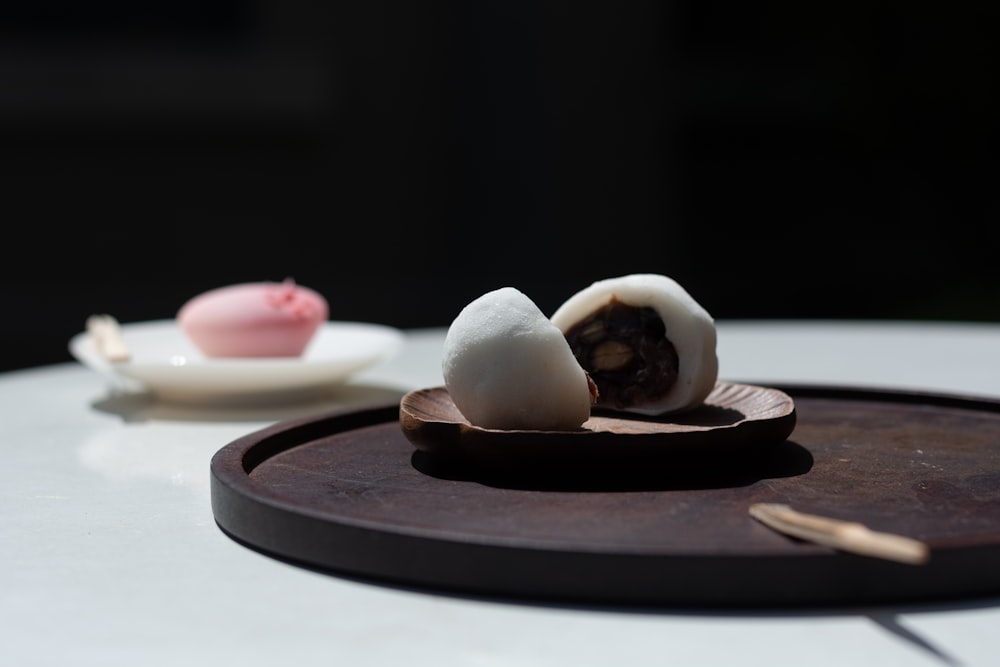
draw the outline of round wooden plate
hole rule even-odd
[[[399,403],[358,411],[326,413],[275,424],[226,444],[211,459],[212,514],[223,531],[243,544],[288,561],[334,573],[403,585],[512,599],[714,607],[919,602],[1000,594],[1000,405],[1000,401],[933,394],[826,387],[781,387],[794,401],[797,420],[791,436],[738,461],[710,460],[701,468],[672,465],[649,466],[645,472],[631,468],[581,476],[534,474],[534,468],[491,474],[477,466],[451,465],[412,444],[401,428]],[[840,552],[780,535],[748,516],[749,505],[759,502],[785,503],[800,511],[865,523],[869,528],[919,539],[931,548],[930,562],[917,566]]]
[[[558,431],[486,429],[469,424],[456,407],[445,387],[438,387],[414,391],[404,396],[400,404],[400,424],[404,434],[417,448],[439,459],[439,463],[477,467],[485,472],[537,470],[540,474],[564,476],[590,470],[606,475],[608,466],[646,471],[648,466],[703,466],[734,457],[759,456],[762,449],[783,442],[793,430],[796,418],[794,402],[788,394],[777,389],[737,383],[719,382],[701,407],[685,414],[658,419],[619,412],[597,411],[578,430]]]

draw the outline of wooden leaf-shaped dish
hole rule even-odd
[[[471,425],[458,410],[445,387],[428,388],[407,393],[400,402],[400,425],[405,436],[417,449],[438,459],[467,464],[512,468],[555,466],[566,468],[659,464],[701,465],[725,458],[755,456],[765,449],[785,441],[794,429],[796,417],[793,398],[778,389],[719,381],[702,406],[685,414],[659,418],[596,409],[580,429],[555,431],[487,429]]]

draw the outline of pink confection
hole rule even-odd
[[[208,357],[290,357],[301,356],[321,325],[328,317],[328,302],[315,291],[295,284],[292,279],[281,282],[264,282],[240,284],[213,289],[194,297],[182,306],[177,315],[177,320],[181,328],[194,344]]]

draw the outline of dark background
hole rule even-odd
[[[314,4],[288,0],[58,1],[3,4],[0,10],[0,161],[3,202],[1,370],[70,360],[66,345],[92,312],[109,312],[123,322],[173,317],[184,300],[206,289],[236,282],[290,278],[325,293],[334,319],[372,321],[403,327],[445,326],[468,301],[497,286],[516,285],[548,312],[592,280],[648,270],[674,276],[717,318],[870,318],[999,320],[997,155],[997,3],[692,2],[361,2]]]

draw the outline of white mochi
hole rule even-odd
[[[513,430],[558,430],[579,428],[589,417],[592,400],[590,380],[575,358],[563,334],[526,295],[512,287],[504,287],[485,294],[468,304],[450,325],[444,344],[442,369],[446,387],[457,408],[470,423],[483,428]]]
[[[674,345],[678,358],[678,377],[672,388],[660,398],[638,402],[616,409],[647,415],[661,415],[685,412],[701,405],[715,386],[718,376],[718,361],[716,351],[716,328],[712,317],[681,285],[669,277],[658,274],[633,274],[597,281],[572,296],[555,311],[550,320],[566,334],[574,326],[610,302],[614,298],[628,306],[653,308],[666,325],[666,338]]]

